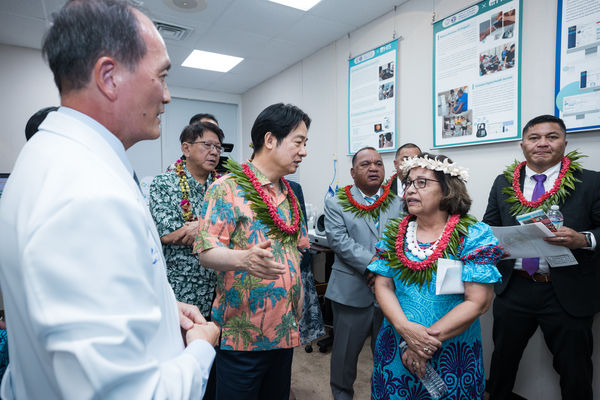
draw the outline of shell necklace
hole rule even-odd
[[[417,240],[416,235],[417,230],[418,226],[416,219],[408,223],[406,234],[406,238],[407,246],[411,253],[420,260],[424,260],[425,259],[433,254],[440,240],[441,236],[426,249],[421,248]]]

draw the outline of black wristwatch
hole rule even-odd
[[[586,241],[586,247],[591,248],[593,244],[592,237],[592,233],[588,232],[581,232],[584,234]]]

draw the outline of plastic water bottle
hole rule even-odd
[[[434,399],[438,399],[448,394],[448,388],[445,382],[441,378],[432,366],[430,362],[426,362],[425,374],[420,378],[420,380],[430,395]],[[402,341],[399,346],[403,353],[408,347],[405,341]]]
[[[558,229],[562,227],[564,222],[564,218],[562,214],[559,210],[559,206],[557,205],[552,205],[550,211],[547,212],[547,215],[551,222],[552,222],[556,229]]]

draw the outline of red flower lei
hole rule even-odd
[[[402,219],[398,231],[395,248],[397,257],[404,266],[414,271],[421,271],[426,269],[432,265],[442,254],[449,242],[455,227],[460,221],[460,214],[455,214],[450,217],[439,240],[437,247],[431,256],[420,262],[411,261],[404,253],[404,248],[406,229],[410,220],[414,216],[409,214]]]
[[[361,211],[364,213],[369,213],[372,211],[377,209],[388,197],[390,192],[390,188],[392,183],[396,178],[398,174],[394,174],[383,187],[384,190],[381,196],[373,203],[369,205],[360,204],[354,199],[350,191],[353,185],[348,185],[343,188],[343,190],[350,205],[356,209]]]
[[[522,205],[529,207],[536,208],[543,204],[543,202],[558,192],[561,185],[562,181],[570,167],[571,161],[566,155],[562,160],[562,166],[559,175],[550,191],[546,192],[536,201],[527,201],[524,197],[520,187],[520,178],[521,170],[526,164],[526,160],[517,165],[515,169],[514,169],[512,185],[515,197],[517,198]]]
[[[273,220],[277,228],[288,235],[292,235],[298,232],[300,225],[300,217],[295,196],[288,182],[282,176],[281,180],[287,189],[288,193],[288,198],[291,204],[293,211],[293,220],[291,225],[286,224],[279,216],[275,206],[263,189],[255,175],[246,163],[242,164],[242,169],[244,173],[248,178],[252,185],[267,207],[269,214]]]

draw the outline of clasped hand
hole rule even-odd
[[[410,350],[420,357],[426,360],[430,359],[437,350],[441,347],[442,343],[437,337],[441,332],[438,330],[429,328],[419,324],[411,322],[409,322],[406,327],[402,330],[401,334],[408,346],[409,350]]]
[[[218,326],[213,322],[207,322],[200,312],[197,306],[188,304],[187,303],[177,302],[179,314],[180,324],[184,341],[186,345],[196,340],[201,339],[205,340],[213,346],[216,346],[219,338],[220,330]]]

